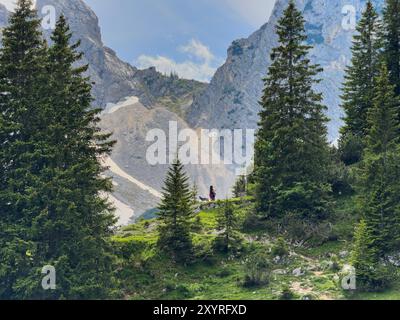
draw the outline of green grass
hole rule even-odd
[[[348,297],[349,299],[358,300],[400,300],[400,284],[398,284],[393,288],[384,292],[378,293],[359,293]]]
[[[220,208],[202,210],[193,220],[196,226],[192,233],[196,254],[195,263],[184,266],[172,263],[170,257],[161,254],[156,246],[158,236],[157,231],[158,223],[156,219],[144,221],[124,228],[112,239],[115,245],[119,262],[118,275],[124,299],[147,300],[156,299],[167,300],[182,299],[198,300],[202,299],[221,300],[229,299],[236,300],[278,300],[285,286],[293,292],[295,299],[355,299],[400,300],[400,285],[396,285],[390,290],[380,293],[349,294],[341,289],[338,272],[328,267],[334,256],[341,267],[348,262],[349,257],[339,257],[342,251],[350,251],[352,229],[343,220],[334,225],[339,235],[337,241],[330,241],[316,247],[295,247],[288,243],[290,255],[280,261],[273,261],[274,257],[270,255],[272,276],[269,284],[253,288],[246,288],[242,285],[247,271],[244,262],[248,255],[258,250],[269,252],[276,240],[265,235],[260,237],[242,232],[243,241],[241,250],[233,256],[220,254],[213,252],[213,242],[216,237],[217,218]],[[354,203],[352,198],[341,198],[337,204],[336,219],[342,220],[348,215],[350,220],[358,218],[354,215]],[[251,208],[252,198],[244,200],[239,198],[231,200],[241,221],[243,221]],[[305,276],[295,277],[292,271],[299,267],[305,272]],[[224,202],[219,202],[216,207],[222,207]]]

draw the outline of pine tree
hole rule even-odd
[[[218,218],[218,225],[217,229],[222,232],[220,234],[216,240],[216,247],[223,252],[228,253],[234,248],[238,241],[237,231],[238,223],[238,219],[236,215],[232,204],[226,199],[223,209],[219,211]]]
[[[388,68],[390,76],[391,83],[395,86],[395,91],[396,95],[400,95],[400,0],[386,0],[386,6],[384,9],[384,19],[385,35],[384,54],[385,58]],[[399,110],[398,112],[399,116],[400,114]]]
[[[41,269],[44,265],[32,232],[31,225],[38,213],[38,205],[41,196],[34,190],[38,182],[37,174],[44,165],[43,157],[41,150],[43,146],[39,142],[40,130],[47,126],[42,117],[46,102],[44,98],[46,94],[46,46],[39,31],[40,21],[37,17],[30,0],[19,0],[17,8],[10,18],[10,25],[3,30],[2,45],[0,52],[0,136],[1,140],[0,163],[1,172],[0,195],[0,299],[27,298],[32,289],[40,285]]]
[[[367,144],[365,152],[365,159],[362,164],[361,168],[363,189],[362,187],[362,196],[365,213],[365,219],[370,229],[375,245],[380,256],[384,256],[388,251],[393,250],[399,245],[400,209],[400,175],[399,138],[398,134],[399,128],[399,124],[397,116],[397,111],[400,104],[400,100],[396,97],[394,92],[395,88],[390,82],[386,65],[382,66],[380,75],[377,80],[376,95],[374,99],[374,107],[370,110],[368,118],[370,129],[366,140]]]
[[[256,147],[255,167],[257,180],[257,210],[271,217],[280,217],[290,212],[301,218],[312,219],[318,219],[326,217],[329,188],[326,183],[326,169],[329,157],[328,147],[326,138],[327,132],[326,125],[327,119],[324,115],[325,108],[321,103],[323,97],[312,89],[319,81],[316,77],[321,70],[319,66],[311,64],[307,53],[312,48],[304,43],[307,38],[304,28],[304,20],[301,14],[291,0],[277,26],[277,31],[279,38],[279,46],[274,48],[271,56],[272,60],[268,75],[265,80],[265,88],[261,103],[262,108],[260,126]]]
[[[380,265],[378,256],[374,244],[372,233],[366,221],[362,220],[357,226],[355,230],[353,249],[351,259],[351,263],[355,270],[357,290],[362,291],[373,291],[387,287],[388,274],[386,269]]]
[[[190,219],[194,216],[193,203],[193,193],[188,182],[189,179],[184,171],[184,167],[180,160],[176,159],[169,170],[165,181],[165,185],[163,189],[163,197],[159,208],[159,218],[162,223],[159,229],[159,247],[164,251],[172,254],[175,261],[188,261],[192,253],[192,244],[190,232]]]
[[[43,174],[51,178],[47,181],[41,193],[47,199],[46,215],[42,217],[38,229],[43,242],[47,244],[48,253],[46,258],[62,268],[62,276],[58,277],[60,292],[64,297],[90,299],[108,298],[113,285],[111,247],[106,239],[110,236],[115,220],[108,201],[99,195],[110,193],[112,189],[111,181],[102,177],[104,169],[100,162],[101,158],[108,155],[115,141],[110,141],[110,135],[101,133],[98,126],[100,109],[92,109],[91,80],[85,76],[88,66],[80,63],[83,54],[78,51],[80,42],[71,44],[72,35],[65,18],[61,16],[51,37],[52,43],[48,55],[48,71],[50,92],[49,101],[51,108],[47,113],[50,124],[46,133],[47,143],[51,146],[49,164]]]
[[[368,129],[367,115],[373,104],[375,85],[375,80],[379,72],[379,67],[381,60],[381,54],[383,46],[381,21],[370,0],[368,1],[364,12],[357,27],[357,33],[354,37],[352,49],[352,57],[351,66],[347,68],[342,98],[343,102],[343,108],[345,112],[345,125],[341,130],[343,143],[353,143],[355,139],[359,139],[363,140],[367,133]],[[352,151],[359,156],[362,151],[362,146],[359,146],[357,150]],[[352,159],[353,161],[357,162],[361,159]]]
[[[6,208],[1,223],[10,234],[0,238],[8,244],[1,249],[2,262],[0,276],[4,276],[8,285],[0,291],[0,297],[31,299],[90,299],[107,298],[112,288],[112,263],[111,250],[107,240],[115,220],[108,202],[99,195],[111,191],[111,181],[100,177],[104,170],[98,160],[110,152],[113,142],[108,141],[110,136],[101,134],[96,125],[99,111],[91,108],[92,97],[90,81],[83,75],[88,66],[74,67],[81,57],[76,51],[79,44],[70,45],[71,34],[65,20],[61,17],[52,36],[53,45],[49,50],[45,45],[38,30],[40,23],[30,1],[21,0],[8,28],[4,31],[4,45],[0,57],[0,83],[4,93],[0,100],[8,121],[18,129],[10,134],[11,138],[2,142],[6,147],[1,160],[6,166],[4,187],[0,192],[1,205]],[[57,289],[46,291],[41,288],[42,268],[46,265],[54,266],[57,273]],[[7,269],[16,269],[7,274]],[[12,249],[18,248],[13,256]],[[30,43],[30,48],[24,47]]]

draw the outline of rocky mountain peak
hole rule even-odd
[[[258,30],[247,38],[234,41],[228,51],[228,57],[225,63],[216,73],[210,84],[203,94],[197,97],[190,109],[188,119],[192,126],[218,128],[256,128],[260,107],[258,102],[261,97],[263,86],[262,78],[266,75],[270,62],[270,50],[277,45],[277,37],[275,33],[275,26],[283,11],[287,6],[290,0],[278,0],[269,21]],[[297,6],[303,13],[306,23],[309,44],[314,46],[310,53],[311,60],[324,68],[324,72],[320,75],[322,82],[315,88],[324,94],[324,103],[328,106],[328,115],[331,120],[329,127],[329,135],[330,141],[336,141],[341,124],[340,91],[346,65],[350,62],[351,57],[350,46],[355,31],[353,27],[348,25],[348,18],[354,11],[358,19],[365,6],[367,0],[342,1],[320,0],[296,0]],[[373,0],[375,6],[380,10],[384,4],[384,0]]]

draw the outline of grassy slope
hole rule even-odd
[[[226,256],[212,253],[212,243],[216,236],[216,225],[217,209],[201,211],[195,219],[197,228],[193,231],[194,242],[197,247],[196,253],[197,257],[195,264],[187,266],[177,266],[171,263],[168,257],[160,256],[155,247],[157,239],[157,220],[142,221],[137,224],[125,228],[113,240],[120,251],[120,266],[119,275],[126,299],[231,299],[262,300],[279,299],[282,291],[285,286],[290,288],[295,295],[295,299],[400,299],[400,287],[395,285],[393,289],[383,293],[360,294],[356,295],[341,291],[338,272],[329,267],[331,261],[337,259],[340,265],[347,263],[349,258],[345,257],[340,258],[338,253],[350,250],[350,240],[348,236],[351,232],[354,225],[352,219],[356,220],[356,213],[350,212],[354,206],[351,199],[343,199],[338,201],[336,223],[334,229],[339,239],[315,248],[300,248],[290,247],[290,253],[289,257],[280,262],[274,263],[272,268],[275,272],[269,285],[255,288],[243,288],[242,283],[245,273],[243,262],[251,251],[262,249],[269,252],[275,241],[265,236],[242,233],[243,241],[243,251],[234,257]],[[249,207],[248,203],[241,204],[236,201],[236,211],[243,220]],[[293,275],[293,270],[300,267],[305,272],[305,276],[297,277]]]

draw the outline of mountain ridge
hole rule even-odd
[[[262,79],[266,76],[268,68],[271,62],[270,55],[271,49],[277,45],[277,37],[275,33],[275,26],[283,11],[288,4],[289,0],[278,0],[269,21],[248,37],[234,41],[228,50],[228,57],[226,61],[217,71],[210,84],[202,94],[196,97],[194,103],[190,108],[188,117],[190,125],[194,127],[233,128],[245,128],[256,129],[260,107],[258,103],[261,97],[263,86]],[[342,1],[318,0],[296,0],[296,5],[303,13],[305,20],[309,44],[314,46],[310,53],[310,57],[313,63],[319,64],[325,69],[320,76],[322,82],[315,88],[324,95],[324,102],[328,108],[327,115],[331,120],[328,126],[330,142],[335,142],[338,138],[343,114],[340,104],[340,97],[345,68],[350,63],[351,55],[351,44],[355,28],[346,29],[346,14],[351,14],[348,7],[349,3]],[[367,0],[354,0],[351,4],[355,10],[356,17],[359,18]],[[379,11],[383,6],[384,0],[372,0]]]

